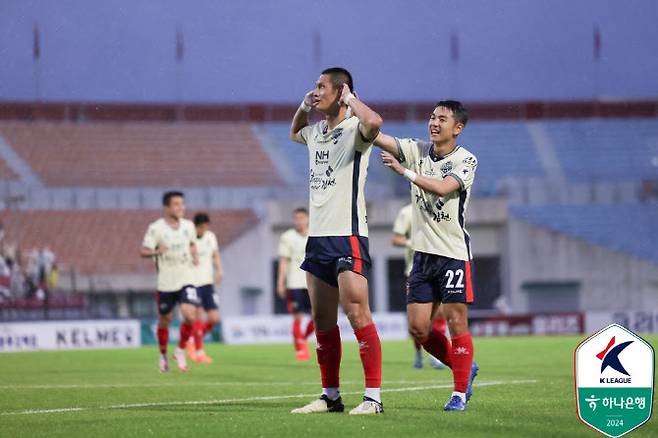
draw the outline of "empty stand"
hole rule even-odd
[[[140,258],[139,252],[144,234],[149,224],[161,216],[160,210],[31,210],[29,211],[6,211],[0,214],[8,239],[19,243],[23,250],[47,245],[56,253],[58,262],[81,273],[123,273],[148,272],[153,270],[153,264],[149,260]],[[220,246],[228,244],[257,223],[257,218],[251,210],[210,210],[209,214],[211,219],[211,229],[217,234]]]
[[[283,183],[269,157],[253,134],[248,123],[116,123],[91,123],[1,122],[0,132],[11,146],[31,167],[47,186],[60,187],[76,186],[95,187],[173,187],[209,186],[236,187],[277,185]]]
[[[551,136],[566,177],[572,181],[639,181],[643,179],[658,179],[658,121],[654,119],[593,119],[578,121],[568,120],[543,122]]]
[[[14,181],[18,180],[18,176],[8,165],[4,160],[0,158],[0,181]]]
[[[516,217],[532,224],[538,225],[615,251],[622,252],[658,263],[658,226],[658,204],[620,203],[612,204],[560,205],[512,207],[511,214]]]

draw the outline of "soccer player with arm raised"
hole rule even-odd
[[[310,168],[309,233],[305,258],[301,268],[305,270],[317,340],[317,359],[320,367],[322,383],[322,394],[320,398],[291,412],[298,414],[329,412],[342,412],[344,408],[339,390],[339,372],[342,352],[340,332],[337,323],[337,308],[340,303],[345,312],[359,343],[360,356],[365,376],[365,392],[362,403],[349,412],[355,415],[377,414],[383,412],[380,392],[382,359],[380,339],[371,315],[368,299],[368,276],[371,263],[369,251],[364,189],[371,146],[382,124],[382,117],[354,96],[352,75],[344,68],[331,68],[323,71],[317,81],[314,89],[306,94],[292,121],[290,139],[308,146]],[[309,113],[313,108],[325,117],[317,123],[309,125]]]
[[[402,139],[380,133],[374,143],[383,149],[382,158],[385,165],[412,183],[412,224],[411,247],[415,251],[412,268],[407,283],[407,309],[410,333],[428,352],[453,370],[454,390],[451,397],[444,407],[445,411],[464,411],[471,396],[473,380],[477,374],[478,366],[473,360],[474,350],[468,326],[468,305],[474,302],[470,237],[465,228],[465,217],[477,165],[476,157],[457,143],[457,138],[467,124],[468,115],[461,102],[446,100],[438,103],[430,115],[428,126],[429,142],[413,139]],[[449,326],[451,340],[438,330],[432,329],[432,317],[440,304]]]

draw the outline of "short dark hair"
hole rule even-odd
[[[309,214],[307,209],[303,207],[299,207],[293,210],[293,214],[301,213],[307,215]]]
[[[340,67],[333,67],[323,70],[321,74],[326,74],[331,76],[332,84],[334,88],[341,89],[346,82],[351,92],[355,91],[354,90],[352,75],[350,73],[347,69]]]
[[[465,125],[467,124],[469,116],[467,111],[463,105],[460,101],[452,100],[443,100],[436,103],[435,107],[442,107],[450,109],[456,122]]]
[[[196,213],[193,219],[194,224],[197,226],[210,223],[210,219],[207,213],[203,212],[199,212],[197,213]]]
[[[184,194],[182,192],[178,191],[168,191],[163,194],[162,201],[162,205],[165,206],[169,206],[172,198],[177,197],[179,197],[184,198]]]

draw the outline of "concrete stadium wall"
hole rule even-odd
[[[579,284],[575,289],[579,289],[578,308],[565,310],[579,310],[596,311],[658,308],[658,267],[651,263],[625,254],[616,252],[555,232],[511,218],[508,224],[507,273],[507,288],[512,309],[517,312],[536,312],[544,309],[531,308],[529,294],[534,293],[524,290],[524,284],[558,283],[551,306],[560,306],[560,299],[567,305],[572,303],[571,298],[558,291],[560,284]]]

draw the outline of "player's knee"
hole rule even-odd
[[[192,324],[196,319],[196,312],[192,312],[194,311],[190,312],[181,312],[183,320],[184,323],[188,324]]]
[[[409,325],[408,330],[412,338],[419,342],[427,338],[429,334],[429,326],[426,324],[414,324],[412,321]]]
[[[313,321],[316,329],[322,331],[329,330],[335,327],[337,323],[337,317],[325,313],[313,311],[312,316]]]
[[[165,328],[169,326],[173,318],[173,316],[170,312],[170,314],[162,315],[159,316],[158,325],[160,327]]]
[[[348,311],[346,315],[353,329],[358,329],[366,326],[372,324],[372,318],[370,312],[359,308],[355,308]]]
[[[452,336],[457,336],[467,331],[468,329],[468,324],[466,315],[463,315],[462,312],[450,312],[446,318],[449,330]]]

